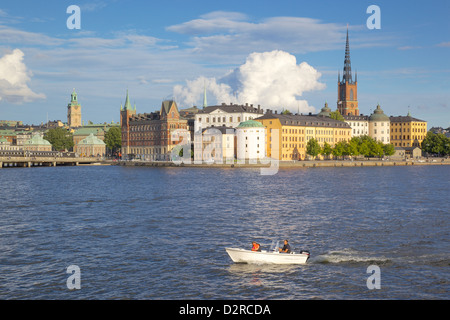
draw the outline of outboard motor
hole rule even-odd
[[[308,260],[310,256],[310,252],[307,250],[300,250],[300,254],[304,254],[308,256],[307,260]]]

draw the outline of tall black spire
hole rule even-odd
[[[349,41],[348,28],[348,24],[347,26],[347,34],[346,43],[345,56],[343,74],[343,80],[344,84],[347,80],[350,83],[352,83],[352,78],[351,65],[350,56]]]

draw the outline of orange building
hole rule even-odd
[[[263,116],[255,119],[263,124],[266,128],[266,155],[268,157],[280,160],[304,160],[306,157],[306,149],[308,141],[314,138],[323,147],[325,142],[332,146],[341,141],[349,141],[351,138],[351,128],[346,122],[335,120],[325,116],[307,115],[291,115],[279,114],[269,111]]]

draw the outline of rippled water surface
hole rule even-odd
[[[449,299],[450,239],[449,224],[450,166],[349,168],[320,168],[281,170],[275,176],[262,176],[258,169],[164,168],[93,166],[87,167],[6,168],[0,170],[0,299]],[[224,249],[228,246],[251,248],[251,240],[257,240],[267,248],[273,239],[288,238],[294,248],[310,250],[311,258],[305,266],[284,266],[233,264]],[[69,265],[78,265],[81,271],[81,290],[69,290],[65,284],[69,276],[66,272]],[[369,290],[366,284],[369,265],[378,265],[381,271],[381,290]]]

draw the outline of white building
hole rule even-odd
[[[265,139],[266,135],[266,129],[261,122],[253,120],[249,120],[241,123],[237,126],[236,131],[236,156],[237,160],[256,160],[265,158],[266,143]]]
[[[377,141],[381,141],[384,145],[390,143],[390,118],[386,115],[384,113],[379,104],[374,112],[369,118],[369,136]]]
[[[234,163],[235,155],[235,129],[233,128],[221,126],[222,127],[212,127],[201,130],[202,134],[196,133],[194,137],[194,161],[197,162],[229,163]]]
[[[345,122],[349,124],[352,129],[352,137],[358,136],[369,135],[369,116],[363,115],[343,115]]]
[[[263,115],[263,111],[259,106],[256,108],[251,105],[241,105],[233,104],[227,105],[223,103],[219,106],[209,106],[199,110],[195,117],[194,131],[197,132],[200,130],[211,127],[227,127],[236,128],[240,123],[257,118]]]

